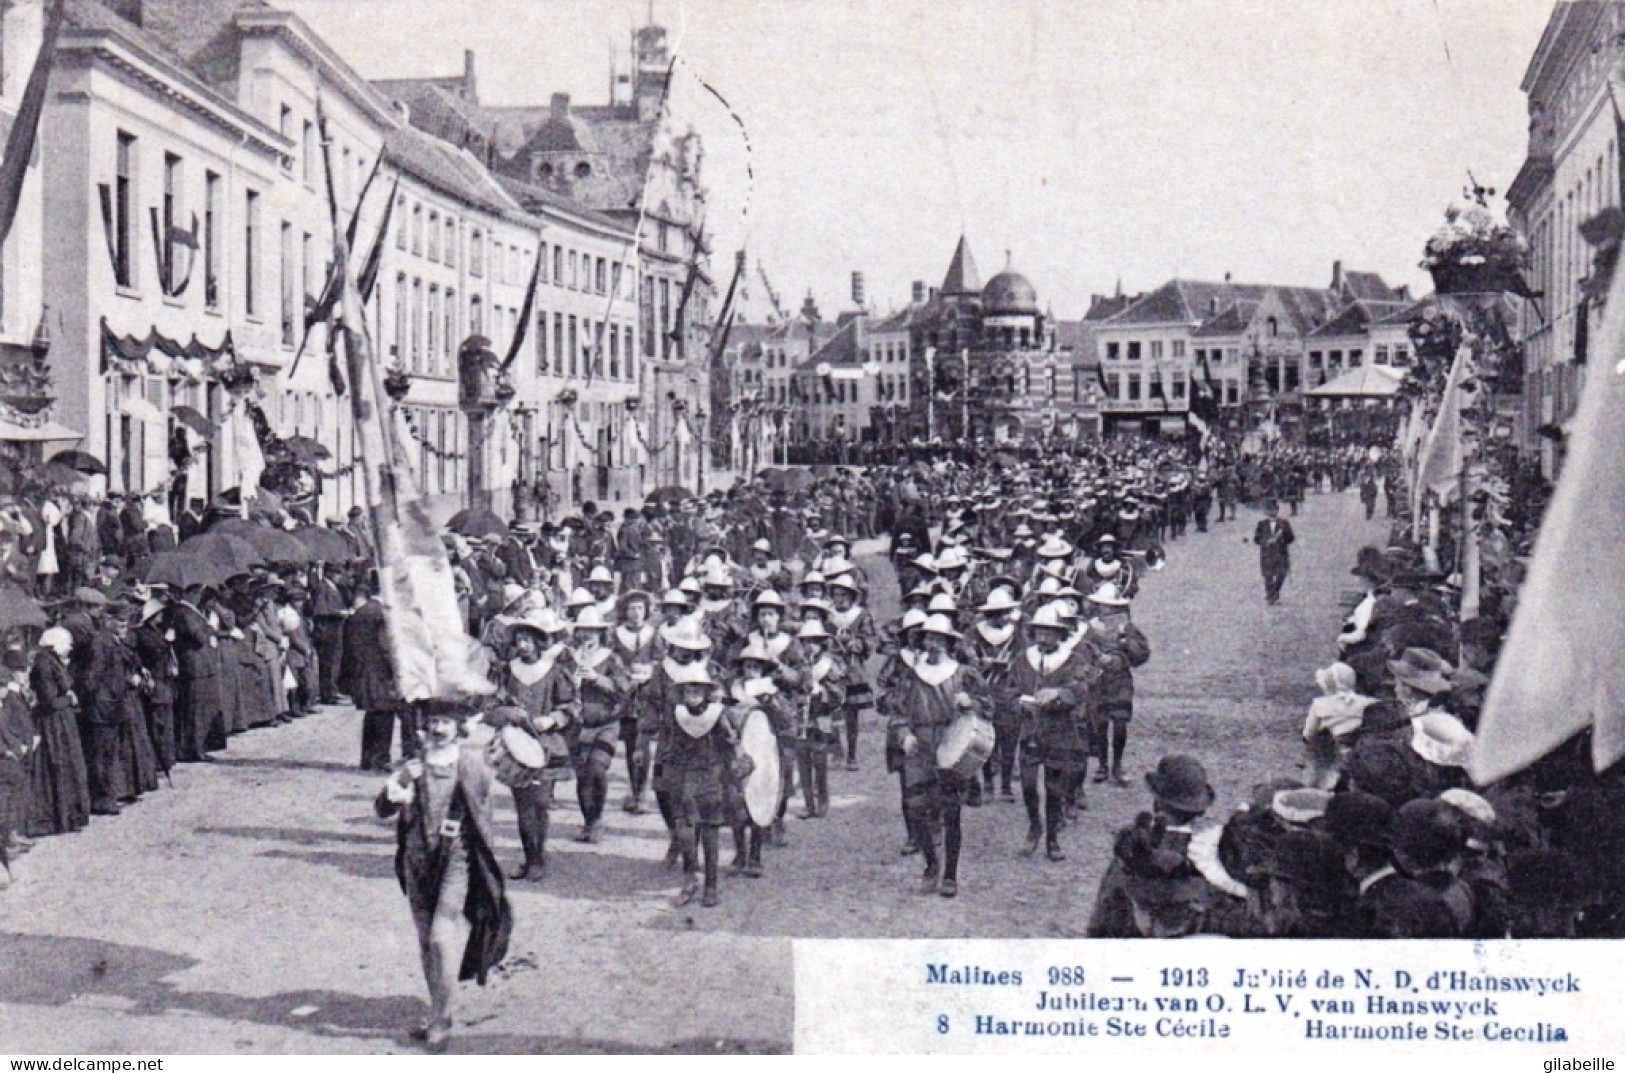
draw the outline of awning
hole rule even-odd
[[[31,427],[0,420],[0,442],[54,442],[75,443],[82,439],[84,435],[54,421],[46,421],[39,425]]]
[[[1316,398],[1386,398],[1397,394],[1405,374],[1405,370],[1388,366],[1374,365],[1364,365],[1348,371],[1328,383],[1309,390],[1306,395]]]

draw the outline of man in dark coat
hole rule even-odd
[[[154,597],[143,606],[141,621],[133,632],[133,644],[141,665],[146,672],[143,691],[147,717],[159,769],[167,773],[173,766],[176,758],[176,747],[174,709],[177,696],[178,663],[169,639],[164,602]]]
[[[124,702],[127,685],[113,635],[101,620],[101,611],[107,599],[93,590],[80,589],[75,592],[76,607],[61,622],[73,637],[73,650],[69,668],[81,703],[79,713],[91,793],[91,813],[98,815],[115,815],[120,812],[119,799],[133,796],[133,788],[126,785],[123,775],[127,765],[120,753],[122,723],[126,716]]]
[[[192,587],[171,608],[168,618],[169,629],[174,633],[173,645],[178,667],[176,715],[176,753],[180,761],[207,761],[209,752],[225,748],[227,730],[221,692],[221,659],[215,627],[201,608],[205,593],[202,587]]]
[[[338,681],[339,688],[350,696],[355,707],[363,712],[360,767],[367,771],[388,771],[397,715],[402,714],[404,706],[398,694],[391,660],[384,607],[376,595],[371,593],[350,615],[343,628],[343,659]],[[410,754],[414,747],[408,727],[402,727],[403,752]]]
[[[1278,603],[1282,586],[1290,571],[1290,546],[1296,539],[1289,522],[1279,517],[1279,504],[1272,499],[1264,502],[1266,517],[1259,522],[1255,530],[1254,542],[1260,549],[1260,562],[1265,588],[1266,602],[1271,605]]]
[[[339,583],[325,565],[317,564],[308,607],[313,645],[315,649],[319,684],[319,699],[321,704],[336,704],[338,700],[338,680],[342,662],[344,623],[349,611],[349,604]]]

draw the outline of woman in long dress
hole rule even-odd
[[[73,832],[87,825],[90,811],[89,781],[77,719],[77,702],[67,664],[73,641],[67,630],[56,627],[43,632],[30,675],[30,683],[35,699],[35,721],[42,741],[31,757],[31,812],[27,834],[37,836]]]

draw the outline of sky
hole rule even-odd
[[[882,311],[906,304],[913,279],[940,284],[959,234],[967,235],[984,280],[1011,261],[1059,317],[1080,318],[1095,293],[1146,291],[1173,277],[1326,286],[1334,260],[1425,292],[1420,250],[1471,174],[1503,192],[1524,161],[1528,107],[1519,86],[1553,4],[1526,0],[654,0],[653,10],[680,55],[671,103],[675,120],[703,134],[716,272],[725,273],[742,246],[793,311],[810,290],[826,317],[850,306],[850,272],[865,273],[870,306]],[[465,48],[475,50],[481,99],[490,105],[545,103],[555,91],[587,104],[607,99],[611,49],[626,50],[631,27],[648,17],[648,0],[272,0],[302,16],[368,79],[457,74]],[[741,130],[701,83],[723,95],[745,126]],[[765,313],[764,287],[753,285],[751,312]]]

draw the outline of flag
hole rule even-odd
[[[400,177],[397,173],[385,210],[384,215],[357,280],[359,295],[363,302],[370,301],[376,282],[400,183]]]
[[[1470,348],[1464,344],[1457,351],[1441,397],[1439,409],[1422,449],[1412,490],[1413,519],[1419,518],[1424,494],[1431,489],[1445,502],[1456,489],[1463,466],[1460,421],[1461,385]]]
[[[351,406],[360,449],[359,462],[367,504],[370,509],[381,601],[384,606],[397,689],[408,703],[432,698],[490,694],[493,690],[482,649],[464,629],[449,561],[418,487],[409,452],[401,444],[410,433],[404,413],[388,400],[368,336],[361,292],[348,269],[349,249],[343,232],[335,228],[335,264],[346,267],[341,272],[341,300],[335,323],[341,332],[352,386]],[[327,141],[325,119],[318,99],[317,113],[325,151]]]
[[[55,46],[63,20],[65,0],[49,0],[39,49],[8,137],[0,167],[0,245],[7,238],[16,216],[28,167],[33,154],[39,122],[43,110]]]
[[[1525,584],[1485,702],[1469,772],[1477,783],[1488,783],[1523,769],[1587,726],[1592,728],[1592,764],[1600,772],[1625,755],[1625,616],[1619,613],[1617,594],[1625,591],[1625,546],[1618,538],[1619,519],[1625,516],[1625,280],[1624,271],[1614,277],[1593,353],[1601,359],[1590,366],[1569,440],[1570,450],[1538,537]]]
[[[542,265],[542,247],[539,246],[531,277],[519,312],[516,330],[508,351],[500,366],[500,372],[505,374],[520,353],[531,318]],[[602,335],[600,332],[598,347],[599,352],[602,346]],[[602,358],[601,354],[594,357]]]

